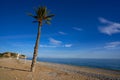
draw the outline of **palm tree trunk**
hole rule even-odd
[[[39,23],[38,26],[38,31],[36,41],[35,45],[34,50],[32,61],[31,68],[31,72],[34,72],[35,70],[35,66],[37,58],[38,52],[38,48],[40,37],[41,27],[41,23]]]

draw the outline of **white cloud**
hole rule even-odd
[[[72,47],[72,44],[63,44],[63,42],[55,39],[53,38],[49,38],[49,43],[51,44],[45,45],[40,45],[40,47],[46,47],[53,48],[60,47],[64,47],[68,48]]]
[[[67,35],[65,34],[67,33],[63,32],[59,31],[61,32],[57,32],[62,35]]]
[[[40,47],[45,48],[56,48],[58,46],[48,45],[40,45]]]
[[[119,46],[120,46],[120,41],[115,41],[117,42],[112,42],[105,44],[107,45],[103,47],[105,48],[115,48]]]
[[[49,44],[44,44],[46,45],[41,44],[40,47],[52,48],[61,47],[69,48],[72,47],[72,44],[63,44],[63,42],[59,40],[57,40],[53,38],[49,38]]]
[[[72,44],[66,44],[64,45],[40,45],[40,47],[45,48],[51,48],[64,47],[68,48],[72,47]]]
[[[101,17],[100,16],[99,20],[102,24],[103,23],[111,24],[112,22],[105,19]]]
[[[52,38],[49,38],[50,44],[59,45],[63,44],[61,43],[63,42]]]
[[[64,47],[72,47],[72,44],[65,44]]]
[[[100,32],[105,34],[110,35],[117,33],[120,33],[120,23],[118,23],[112,22],[103,18],[99,18],[100,22],[104,24],[106,24],[106,26],[99,27]]]
[[[82,31],[82,29],[77,27],[73,27],[73,29],[78,31]]]

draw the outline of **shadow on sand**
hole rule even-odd
[[[16,70],[21,71],[32,72],[29,70],[19,69],[7,67],[0,66],[0,68],[12,70]]]

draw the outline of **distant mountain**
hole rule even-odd
[[[10,58],[18,58],[16,57],[21,58],[26,58],[26,55],[16,53],[10,52],[3,52],[5,53],[0,53],[0,59],[1,57]]]

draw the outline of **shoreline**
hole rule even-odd
[[[80,63],[77,64],[74,64],[74,62],[71,63],[70,62],[63,62],[63,61],[61,62],[62,58],[59,58],[57,59],[57,58],[38,58],[38,63],[40,61],[41,62],[55,63],[55,64],[64,64],[64,65],[70,65],[70,66],[78,66],[78,67],[98,68],[98,69],[104,69],[104,70],[113,70],[113,71],[120,71],[120,69],[117,68],[113,68],[108,66],[107,67],[104,67],[104,66],[96,66],[96,65],[91,65],[91,64],[90,65],[86,65],[86,63],[84,65],[80,65]],[[88,60],[103,60],[103,59],[88,59]],[[105,60],[120,60],[120,59],[105,59]],[[86,60],[86,59],[80,59],[80,58],[77,58],[78,60]],[[54,61],[54,59],[59,61],[58,62]],[[31,58],[28,58],[27,60],[31,60]],[[63,58],[63,60],[68,60]],[[69,60],[72,60],[68,58]],[[49,61],[49,60],[52,60],[52,61]],[[74,60],[74,58],[72,58]],[[76,60],[76,59],[75,60]],[[60,62],[59,62],[60,61]],[[93,62],[92,62],[93,63]],[[82,64],[82,63],[81,64]],[[99,63],[98,64],[99,64]]]
[[[101,70],[99,71],[103,70],[101,71],[106,71],[120,74],[120,70],[114,70],[110,69],[98,68],[86,66],[79,66],[70,64],[56,63],[52,62],[48,62],[40,61],[42,62],[38,61],[37,60],[37,64],[42,64],[43,66],[43,64],[48,66],[49,65],[56,68],[57,65],[57,67],[60,66],[59,68],[60,70],[61,65],[63,67],[64,66],[68,68],[68,67],[79,68],[77,69],[82,68],[94,70]],[[85,71],[81,72],[80,70],[80,72],[76,70],[71,70],[73,71],[69,70],[67,71],[67,69],[65,70],[68,72],[70,72],[84,74],[85,75],[86,74],[90,76],[98,78],[103,79],[101,78],[100,77],[100,76],[105,78],[105,76],[104,75],[100,75],[98,72],[98,75],[93,73],[94,74],[90,74],[90,75],[84,72]],[[112,79],[112,77],[108,76],[109,77]],[[27,60],[30,61],[31,63],[31,60]],[[113,79],[114,80],[114,76]],[[118,79],[120,80],[120,78]],[[62,69],[62,71],[63,71],[63,70]],[[95,75],[96,76],[94,76],[94,75]],[[120,77],[120,76],[119,75],[119,77]],[[115,79],[116,79],[116,78],[115,77]]]
[[[113,80],[120,80],[120,72],[118,71],[107,70],[95,68],[86,67],[74,66],[62,64],[51,63],[45,62],[38,62],[37,60],[36,69],[34,73],[33,73],[29,71],[30,69],[31,60],[26,60],[26,63],[24,60],[8,59],[0,59],[0,80],[27,80],[24,78],[29,78],[29,80],[40,80],[38,79],[45,80],[106,80],[104,79],[108,80],[112,79]],[[10,77],[12,76],[16,76],[17,79],[14,78],[16,77]],[[12,74],[9,74],[10,73]],[[12,79],[9,79],[10,78]]]
[[[85,66],[79,65],[81,66],[77,65],[68,64],[60,63],[48,62],[41,61],[41,62],[45,63],[56,64],[65,65],[77,67],[81,67],[94,69],[98,69],[107,70],[120,72],[120,70],[111,69],[107,68],[103,68],[99,67],[101,68],[95,67]],[[36,61],[39,63],[40,61]]]

